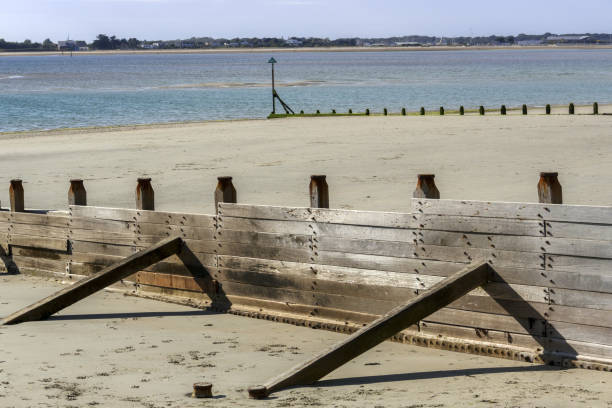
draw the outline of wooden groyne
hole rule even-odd
[[[301,208],[238,204],[231,178],[221,178],[214,195],[218,213],[209,215],[154,211],[154,190],[150,179],[140,179],[135,193],[137,209],[123,209],[88,206],[84,184],[74,179],[68,194],[68,211],[26,211],[25,191],[18,180],[11,182],[11,211],[0,211],[0,239],[5,272],[54,275],[68,280],[88,276],[171,236],[181,237],[187,249],[180,259],[175,255],[126,277],[120,287],[135,294],[170,299],[236,314],[351,333],[411,299],[473,261],[484,259],[495,272],[491,281],[393,336],[393,340],[449,350],[531,361],[609,370],[612,362],[612,207],[564,205],[556,173],[542,173],[537,188],[540,203],[518,203],[441,200],[433,175],[421,175],[407,213],[329,209],[329,188],[323,175],[313,176],[309,183],[310,206]]]

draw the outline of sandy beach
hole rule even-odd
[[[0,407],[81,407],[85,406],[126,407],[295,407],[316,406],[352,407],[573,407],[578,406],[609,407],[612,402],[609,373],[576,369],[569,370],[386,342],[337,370],[313,387],[300,387],[279,392],[266,401],[248,400],[246,389],[310,357],[343,338],[342,334],[223,314],[216,314],[182,306],[127,296],[105,290],[63,311],[47,321],[0,327]],[[0,317],[58,290],[62,283],[16,275],[0,277]],[[215,397],[211,400],[196,400],[188,397],[194,382],[211,382]]]
[[[533,202],[537,200],[536,187],[540,171],[559,171],[565,203],[612,205],[612,192],[605,178],[609,171],[612,146],[609,142],[612,115],[534,115],[524,116],[514,113],[504,117],[494,114],[483,116],[365,117],[306,118],[177,124],[10,134],[1,134],[0,170],[5,187],[0,194],[3,208],[7,208],[9,179],[24,179],[26,208],[66,209],[69,178],[84,178],[90,205],[133,208],[136,179],[142,176],[152,176],[158,210],[212,213],[216,176],[233,176],[240,203],[307,206],[309,175],[326,173],[330,189],[330,205],[335,208],[370,210],[407,211],[418,173],[434,173],[442,198]],[[609,106],[601,106],[600,112],[612,112]]]

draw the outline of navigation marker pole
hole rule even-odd
[[[275,89],[275,77],[274,64],[278,62],[272,57],[271,57],[268,62],[272,67],[271,74],[272,72],[272,96],[273,108],[272,115],[276,114],[275,104],[277,99],[284,109],[286,114],[295,114],[295,112],[282,100],[278,94]]]

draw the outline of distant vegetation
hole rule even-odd
[[[465,46],[505,46],[518,45],[525,46],[559,44],[612,44],[612,34],[568,34],[558,35],[549,33],[535,35],[527,34],[521,34],[514,36],[441,37],[416,35],[381,38],[341,38],[335,39],[311,37],[303,37],[277,38],[272,37],[256,38],[228,38],[192,37],[187,39],[167,40],[142,40],[135,38],[119,38],[114,35],[99,34],[95,40],[91,42],[70,40],[53,42],[48,38],[41,43],[25,40],[21,42],[10,42],[0,39],[0,50],[9,51],[47,51],[60,49],[65,50],[103,50],[156,49],[177,49],[190,48],[205,49],[228,48],[280,48],[311,47],[315,48],[326,47],[379,47],[383,46],[392,47]]]

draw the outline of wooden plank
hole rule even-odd
[[[469,327],[479,328],[485,330],[492,330],[539,336],[546,336],[546,330],[545,321],[541,319],[525,318],[462,310],[456,309],[444,308],[423,319],[423,321]]]
[[[546,270],[565,271],[579,273],[602,274],[608,274],[611,269],[612,271],[612,260],[608,259],[603,259],[580,257],[557,255],[549,254],[551,255],[546,255]]]
[[[461,262],[468,263],[475,259],[484,259],[491,265],[495,267],[510,267],[532,269],[544,268],[544,258],[543,254],[492,249],[450,247],[430,245],[419,245],[415,250],[413,256],[418,259],[425,259],[452,262]]]
[[[515,219],[476,217],[449,215],[423,214],[415,214],[416,228],[420,230],[432,230],[447,231],[501,235],[540,236],[544,236],[544,225],[543,221]]]
[[[67,216],[63,216],[40,214],[23,212],[16,212],[11,214],[11,223],[16,224],[21,224],[42,225],[52,227],[64,227],[64,228],[68,226],[69,219]]]
[[[161,236],[180,235],[183,239],[214,241],[215,229],[213,228],[197,227],[193,227],[177,225],[142,223],[138,223],[135,229],[138,234],[154,236]]]
[[[426,274],[430,271],[434,270],[439,274],[445,276],[451,275],[453,270],[457,271],[457,263],[413,258],[403,258],[358,254],[354,254],[341,252],[323,251],[319,250],[316,257],[313,257],[311,262],[322,265],[338,266],[365,269],[386,271],[393,272],[410,272]],[[466,264],[466,261],[461,264]]]
[[[549,249],[550,243],[548,238],[531,236],[498,235],[488,234],[476,234],[460,232],[436,231],[423,230],[416,233],[414,242],[420,245],[432,245],[450,247],[475,248],[497,250],[540,253]]]
[[[312,234],[322,237],[335,237],[343,239],[360,239],[366,237],[373,240],[388,241],[413,242],[416,237],[417,230],[413,229],[378,227],[355,225],[340,224],[318,223],[313,223]]]
[[[448,200],[419,199],[412,199],[412,212],[416,214],[448,215],[478,217],[543,220],[568,222],[589,223],[612,224],[612,207],[604,206],[587,206],[526,203],[496,202]]]
[[[13,255],[12,260],[18,268],[24,267],[59,272],[66,272],[67,268],[67,261],[63,260],[54,260],[42,258],[36,258]]]
[[[589,326],[582,324],[578,324],[562,322],[550,322],[547,326],[547,333],[548,337],[559,339],[572,340],[585,342],[612,346],[612,328],[608,327],[593,326]]]
[[[150,268],[154,268],[159,264],[165,264],[172,263],[180,266],[184,266],[186,262],[188,266],[193,267],[201,265],[205,267],[212,267],[216,266],[216,255],[199,253],[193,253],[194,259],[186,259],[188,258],[181,259],[177,256],[173,255],[165,259],[164,261],[154,265]],[[73,252],[71,255],[72,260],[75,262],[87,263],[101,265],[109,265],[122,259],[122,256],[117,256],[91,253]]]
[[[548,341],[548,350],[546,351],[564,353],[581,356],[605,358],[612,358],[612,346],[606,345],[575,341],[555,338],[550,338]]]
[[[254,246],[269,247],[292,248],[299,248],[304,249],[312,247],[311,235],[283,234],[261,233],[246,231],[229,230],[224,228],[224,229],[217,232],[217,242],[224,243],[236,243],[249,244]]]
[[[70,259],[70,255],[65,252],[67,251],[61,251],[42,248],[13,247],[12,252],[13,256],[18,256],[34,258],[54,260],[68,261]]]
[[[61,251],[67,251],[68,240],[64,238],[65,239],[55,238],[48,238],[32,236],[11,234],[9,237],[9,245],[14,246],[49,249]]]
[[[546,232],[548,236],[558,238],[569,238],[593,240],[606,241],[612,241],[612,225],[575,223],[551,221],[547,223]]]
[[[612,259],[612,242],[608,241],[602,241],[566,238],[558,238],[548,237],[544,239],[544,244],[545,252],[555,255],[601,258]]]
[[[90,218],[131,222],[136,222],[137,218],[136,210],[130,209],[111,208],[88,206],[75,206],[71,205],[69,208],[70,217],[75,218]]]
[[[350,336],[342,342],[309,361],[299,365],[271,380],[262,386],[249,389],[250,397],[261,399],[276,391],[292,386],[311,384],[356,357],[387,339],[400,331],[424,318],[465,294],[474,288],[486,282],[490,269],[486,262],[478,262],[464,269],[425,293],[394,309],[384,316]]]
[[[550,300],[551,304],[585,308],[589,309],[612,310],[612,293],[590,292],[567,289],[555,288],[550,290]]]
[[[316,224],[312,223],[297,221],[284,221],[268,220],[241,218],[224,216],[219,218],[218,225],[220,229],[248,231],[263,233],[280,233],[308,235],[312,233]]]
[[[138,247],[130,245],[116,245],[104,243],[100,243],[74,240],[70,240],[70,245],[73,252],[89,253],[94,254],[119,256],[124,257],[129,256],[138,251]]]
[[[135,231],[135,222],[99,219],[95,218],[81,218],[72,216],[70,219],[70,229],[74,230],[76,229],[87,230],[102,231],[110,233],[127,233]]]
[[[180,252],[182,244],[182,239],[173,237],[127,258],[103,270],[97,274],[83,280],[21,310],[5,318],[0,325],[44,319],[59,311],[116,282],[147,266],[157,262],[169,256]]]
[[[218,243],[214,253],[221,255],[229,255],[243,257],[267,259],[280,260],[285,260],[291,262],[311,262],[312,254],[310,249],[271,247],[256,246],[251,244],[233,243]],[[203,241],[194,241],[193,243],[188,241],[189,246],[195,253],[196,250],[203,252],[203,248],[195,245],[199,244],[207,244]]]
[[[552,322],[562,322],[580,324],[589,326],[612,327],[612,314],[609,310],[595,309],[590,309],[582,307],[574,307],[554,304],[549,306],[549,309],[546,314],[547,319]]]
[[[223,219],[226,217],[235,217],[287,221],[299,221],[306,222],[315,221],[319,223],[329,223],[374,226],[405,228],[413,228],[413,222],[411,214],[405,213],[358,211],[352,210],[309,208],[262,206],[225,203],[219,203],[219,216]]]
[[[145,223],[165,224],[172,225],[186,225],[194,227],[200,227],[213,228],[215,225],[215,217],[211,215],[201,214],[193,214],[166,212],[139,210],[85,206],[69,206],[71,217],[90,218]]]
[[[104,243],[116,245],[137,245],[137,234],[131,231],[125,232],[109,232],[101,230],[71,229],[70,236],[71,240],[91,242]]]
[[[24,224],[12,224],[9,230],[9,234],[33,236],[37,237],[54,238],[58,238],[67,239],[69,231],[67,227],[58,227],[42,225]]]

